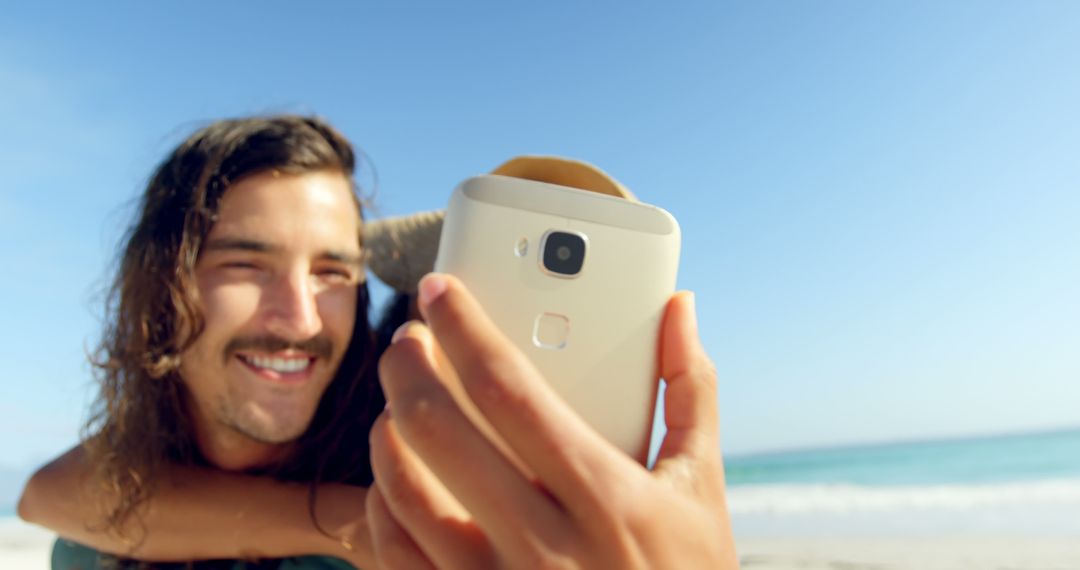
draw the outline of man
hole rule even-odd
[[[102,400],[85,444],[34,475],[20,506],[20,515],[98,549],[156,560],[225,559],[267,559],[281,567],[333,566],[331,559],[287,556],[318,552],[346,558],[355,566],[476,568],[569,565],[588,567],[735,567],[717,440],[714,373],[696,339],[691,303],[685,294],[673,298],[665,320],[662,347],[669,435],[654,472],[647,471],[600,439],[555,398],[525,359],[503,339],[460,283],[444,276],[429,276],[419,285],[419,308],[432,328],[415,322],[399,329],[381,364],[380,376],[392,407],[370,428],[383,403],[373,375],[378,347],[366,321],[367,295],[362,280],[360,207],[352,191],[353,154],[344,138],[322,122],[293,116],[218,122],[187,139],[159,168],[147,190],[121,265],[100,365]],[[464,391],[529,472],[510,463],[468,419],[450,394]],[[367,490],[373,464],[378,483]]]
[[[84,444],[32,478],[19,509],[26,518],[58,530],[61,534],[108,551],[169,560],[282,554],[298,528],[309,530],[308,486],[278,485],[275,503],[261,503],[234,488],[249,489],[275,481],[339,482],[361,491],[371,480],[366,443],[371,422],[384,405],[375,378],[376,340],[367,320],[368,301],[361,258],[359,202],[353,190],[354,153],[345,138],[321,121],[298,116],[219,121],[190,136],[160,165],[148,185],[122,255],[109,306],[109,320],[95,365],[102,390]],[[320,505],[345,489],[330,487],[313,496],[312,510],[335,538],[310,551],[354,555],[340,544],[356,542],[361,563],[368,532],[359,526],[348,536],[348,519],[335,516],[336,502]],[[200,467],[265,476],[227,479],[220,486],[192,483],[217,475]],[[364,493],[348,492],[347,503],[362,505]],[[290,506],[304,514],[299,520],[286,510]]]

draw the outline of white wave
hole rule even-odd
[[[733,514],[856,513],[863,512],[943,510],[954,511],[993,508],[1021,509],[1050,507],[1054,508],[1073,507],[1080,513],[1080,479],[1067,479],[975,485],[951,485],[876,487],[851,485],[748,485],[728,487],[729,508]]]

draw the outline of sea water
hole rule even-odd
[[[736,534],[776,536],[867,535],[999,535],[1080,536],[1080,428],[1044,433],[809,450],[730,457],[725,459],[729,503]]]

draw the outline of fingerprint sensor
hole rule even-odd
[[[533,341],[536,346],[540,348],[558,350],[566,347],[569,333],[569,320],[564,316],[551,313],[543,313],[537,317],[534,327]]]

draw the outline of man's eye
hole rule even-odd
[[[222,264],[221,267],[229,269],[257,269],[257,267],[254,263],[241,261],[234,261],[232,262],[227,262]]]
[[[319,277],[335,280],[353,280],[353,273],[347,269],[333,268],[326,268],[315,271]]]

